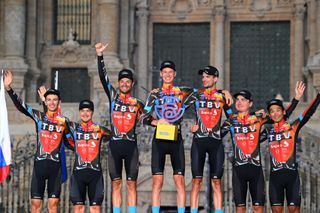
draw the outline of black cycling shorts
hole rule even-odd
[[[122,179],[122,175],[123,159],[124,161],[125,168],[127,180],[132,181],[136,181],[138,176],[139,158],[138,150],[137,146],[137,142],[128,140],[111,140],[109,144],[109,152],[108,159],[109,171],[110,177],[112,181]]]
[[[252,205],[257,206],[264,206],[265,200],[265,185],[263,171],[261,166],[256,166],[252,164],[244,164],[246,165],[235,166],[233,167],[232,182],[234,198],[235,204],[237,207],[246,206],[247,191],[249,185],[250,196],[251,194]]]
[[[60,162],[56,162],[51,160],[39,160],[41,161],[36,161],[34,162],[34,166],[31,184],[31,199],[43,199],[44,193],[46,186],[46,182],[47,180],[47,184],[48,198],[58,198],[60,197],[61,187],[61,166]]]
[[[281,170],[275,171],[270,172],[269,192],[270,202],[272,206],[283,206],[284,204],[284,195],[286,195],[287,205],[290,206],[300,206],[301,202],[301,197],[300,180],[298,170],[282,169]]]
[[[104,185],[103,176],[101,171],[96,171],[92,169],[83,169],[79,170],[74,170],[72,176],[71,175],[70,190],[70,200],[72,201],[73,205],[85,205],[86,195],[88,190],[88,195],[90,206],[101,205],[103,201],[104,195]]]
[[[153,138],[152,145],[152,161],[151,163],[152,175],[163,175],[166,157],[166,153],[170,155],[173,172],[174,175],[184,175],[185,169],[185,158],[183,142],[181,134],[179,132],[177,141],[165,140]]]
[[[207,137],[205,138],[194,138],[193,141],[191,149],[191,166],[192,174],[193,178],[201,178],[203,177],[203,173],[206,156],[207,152],[209,157],[210,171],[210,178],[213,179],[221,179],[223,175],[224,157],[224,148],[221,140],[214,139],[214,138]]]

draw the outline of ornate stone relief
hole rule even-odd
[[[255,12],[257,17],[260,18],[264,17],[265,13],[272,10],[272,5],[271,0],[251,0],[250,7],[249,6],[250,11],[251,11]]]
[[[197,0],[198,5],[201,7],[207,7],[211,5],[212,2],[213,4],[213,1],[211,0]]]
[[[170,10],[171,12],[176,14],[178,18],[182,20],[186,18],[187,15],[193,11],[193,7],[192,0],[175,0],[170,3]]]
[[[279,6],[287,6],[291,4],[292,2],[292,0],[277,0],[278,7]]]
[[[294,17],[299,20],[303,20],[304,18],[304,17],[306,10],[305,6],[302,4],[295,4],[294,7],[293,14],[294,12]]]
[[[231,0],[231,5],[234,7],[245,6],[245,1],[243,0]]]

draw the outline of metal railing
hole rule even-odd
[[[12,163],[10,177],[2,184],[0,184],[0,212],[30,212],[30,189],[33,166],[33,157],[36,146],[35,142],[36,140],[35,135],[28,135],[18,138],[13,137],[12,148]],[[318,155],[320,152],[320,135],[315,134],[315,132],[307,128],[303,128],[300,135],[302,140],[297,145],[297,160],[299,164],[302,197],[301,212],[320,212],[320,161]],[[224,209],[226,213],[230,212],[235,212],[233,200],[232,185],[232,165],[228,158],[232,149],[230,140],[228,134],[224,140],[225,150],[225,159],[223,182]],[[111,190],[110,181],[107,168],[107,144],[103,142],[101,156],[101,161],[103,170],[105,190],[105,197],[102,206],[102,212],[110,212],[111,206]],[[153,136],[153,128],[138,126],[138,142],[140,153],[140,158],[151,152],[151,140]],[[68,181],[62,185],[60,204],[60,212],[72,212],[72,205],[69,199],[70,177]],[[189,131],[192,120],[185,120],[182,126],[182,133],[185,140],[185,153],[190,152],[192,139],[192,135]],[[266,191],[268,192],[269,170],[269,156],[267,148],[267,143],[263,143],[261,147],[266,185]],[[70,151],[66,151],[68,174],[71,177],[74,160],[74,154]],[[265,208],[266,212],[270,212],[269,197],[267,193],[266,196],[267,200]],[[47,197],[44,198],[43,212],[47,212],[46,207]],[[211,190],[207,190],[206,197],[200,197],[201,201],[207,199]],[[211,205],[213,204],[205,204],[208,213]],[[151,204],[150,197],[145,202]],[[249,203],[248,207],[252,206]]]

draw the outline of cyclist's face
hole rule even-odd
[[[82,122],[86,123],[92,120],[93,112],[91,109],[87,108],[82,108],[84,109],[79,110],[80,116]]]
[[[214,87],[215,86],[218,79],[218,77],[211,75],[209,75],[205,73],[203,73],[202,76],[203,87],[208,88]]]
[[[281,121],[283,119],[285,112],[282,107],[281,107],[277,105],[274,105],[270,106],[269,110],[269,114],[272,120],[277,123]]]
[[[133,81],[131,79],[127,78],[123,78],[118,81],[120,92],[126,94],[130,92],[131,92],[132,87],[133,85]]]
[[[235,106],[237,111],[242,113],[246,113],[249,112],[250,108],[251,108],[253,103],[251,103],[253,102],[240,95],[238,95],[236,99],[236,101]]]
[[[171,68],[167,67],[165,68],[163,68],[160,72],[160,77],[163,79],[163,83],[169,84],[174,82],[173,81],[176,76],[176,71]]]
[[[49,111],[54,112],[56,112],[60,103],[59,97],[58,96],[53,94],[48,94],[50,95],[47,95],[45,99],[45,103]]]

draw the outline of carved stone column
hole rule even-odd
[[[101,42],[105,43],[109,43],[109,45],[104,53],[105,60],[109,62],[108,64],[108,69],[112,71],[120,71],[123,67],[121,63],[120,63],[118,51],[119,49],[119,22],[120,24],[119,18],[120,14],[119,13],[119,0],[98,0],[98,18],[99,22],[98,26],[99,38]]]
[[[316,2],[317,11],[316,12],[317,16],[316,18],[316,22],[317,36],[318,34],[317,39],[317,54],[320,54],[320,37],[319,39],[320,31],[320,0],[315,0]]]
[[[294,15],[295,20],[294,25],[294,34],[295,38],[294,47],[294,60],[293,58],[294,67],[293,82],[295,82],[302,79],[302,71],[304,59],[303,55],[304,49],[304,43],[303,28],[303,24],[305,12],[306,8],[305,10],[304,4],[295,4]]]
[[[141,1],[141,2],[137,4],[137,14],[139,26],[138,45],[138,70],[136,70],[136,74],[138,78],[138,90],[138,97],[144,100],[145,100],[147,96],[146,92],[140,87],[148,89],[148,52],[147,53],[148,47],[148,30],[147,32],[148,26],[148,19],[149,13],[147,3],[146,1]]]
[[[304,69],[304,74],[306,77],[308,81],[308,86],[307,91],[309,102],[315,96],[315,92],[314,87],[319,91],[320,91],[320,40],[319,36],[320,30],[320,0],[311,0],[310,5],[311,14],[310,32],[310,55],[308,59],[307,65]],[[313,54],[314,52],[315,50],[315,54]]]
[[[21,93],[24,87],[24,76],[27,71],[28,67],[24,60],[25,48],[25,32],[26,22],[25,18],[26,14],[26,4],[25,0],[5,0],[4,19],[4,24],[5,48],[5,52],[3,60],[0,60],[0,68],[9,68],[13,70],[14,74],[14,83],[13,87],[17,92]]]
[[[225,72],[224,69],[224,29],[225,13],[226,13],[225,9],[223,5],[216,7],[214,11],[214,18],[216,30],[215,35],[215,62],[214,66],[219,70],[219,75],[218,88],[224,88],[224,80],[225,82],[224,75]]]
[[[317,44],[318,40],[317,27],[317,1],[315,0],[310,0],[310,1],[308,5],[308,14],[310,22],[309,35],[309,40],[310,56],[314,56],[315,55],[317,50],[318,50]]]

